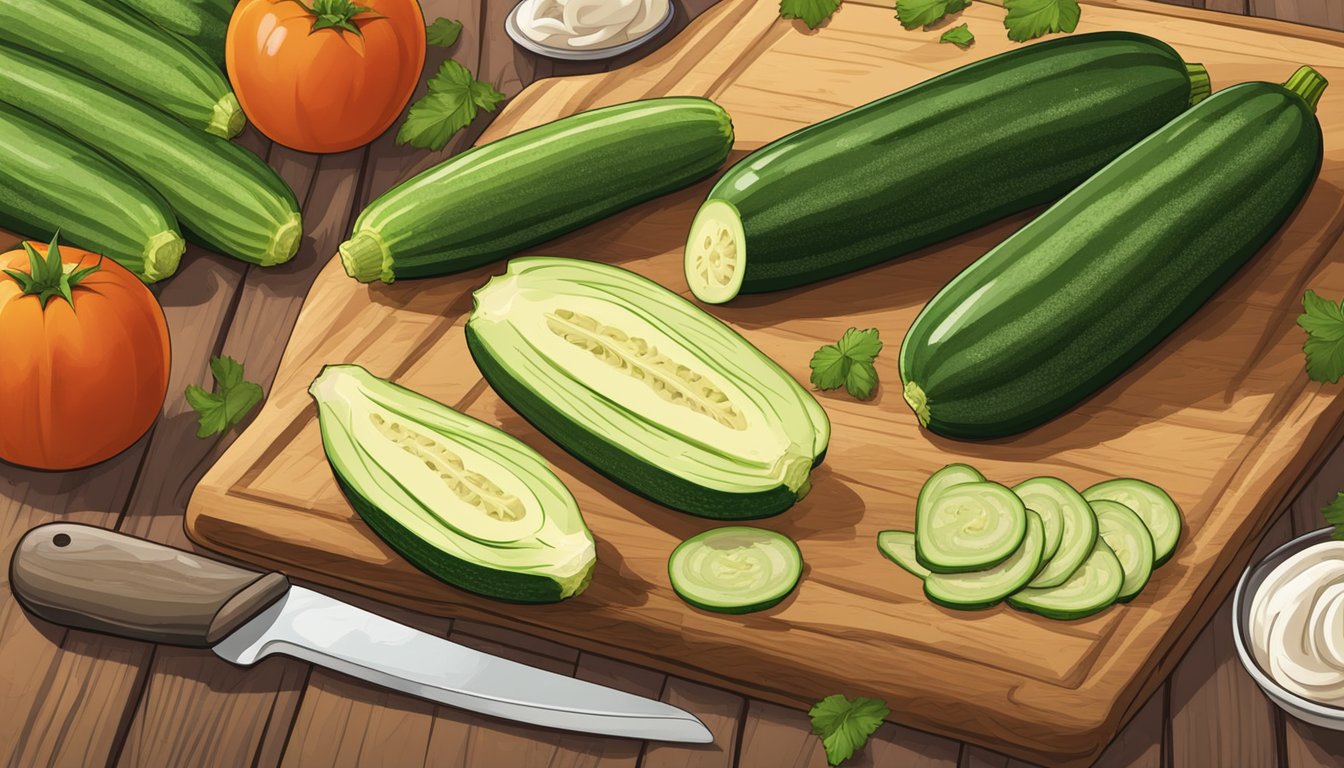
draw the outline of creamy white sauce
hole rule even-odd
[[[641,37],[657,26],[668,13],[670,0],[525,0],[517,8],[515,20],[519,29],[531,40],[551,47],[578,50],[597,49],[615,46]]]
[[[1329,705],[1344,706],[1344,541],[1329,541],[1311,547],[1291,557],[1275,568],[1258,589],[1251,605],[1249,633],[1255,660],[1284,688],[1303,697]]]

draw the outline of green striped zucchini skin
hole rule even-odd
[[[339,247],[348,274],[363,282],[428,277],[463,271],[491,263],[645,201],[686,186],[711,174],[727,157],[733,142],[731,120],[721,107],[706,98],[665,97],[603,107],[564,118],[473,148],[399,185],[375,200],[358,218],[352,237]]]
[[[238,0],[114,0],[122,5],[131,9],[160,27],[187,40],[222,68],[225,60],[224,51],[228,25]]]
[[[168,204],[153,190],[101,154],[56,129],[6,104],[0,104],[0,227],[46,242],[59,230],[62,241],[113,259],[149,283],[170,276],[177,267],[185,245]]]
[[[907,401],[930,430],[947,437],[985,439],[1013,435],[1043,423],[1081,402],[1142,358],[1185,321],[1277,232],[1308,192],[1322,163],[1322,134],[1311,104],[1282,85],[1258,82],[1228,87],[1186,112],[1131,149],[961,273],[925,306],[903,341],[899,364]],[[1325,82],[1318,77],[1311,86],[1317,98]]]
[[[0,8],[0,40],[66,65],[155,106],[197,128],[228,138],[239,133],[245,122],[244,114],[221,70],[200,51],[111,0],[7,0]]]
[[[8,103],[49,123],[105,153],[147,182],[168,201],[189,239],[227,255],[264,266],[286,262],[296,253],[302,232],[298,205],[291,190],[269,166],[241,147],[193,128],[131,97],[116,92],[78,72],[0,42],[0,102]]]
[[[718,304],[737,295],[798,287],[882,263],[1012,214],[1059,198],[1098,169],[1207,94],[1207,75],[1195,64],[1193,74],[1175,51],[1159,40],[1128,32],[1099,32],[1049,40],[976,62],[795,132],[759,149],[730,168],[712,189],[700,211],[740,219],[740,287],[705,290],[695,281],[696,242],[707,241],[699,219],[692,227],[686,250],[688,280],[700,299]],[[718,213],[707,207],[717,202],[728,204]]]

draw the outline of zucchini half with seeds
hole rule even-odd
[[[594,541],[571,494],[539,454],[508,434],[416,393],[376,377],[357,365],[326,366],[308,390],[317,402],[323,446],[340,487],[358,514],[381,538],[416,567],[454,586],[493,598],[526,603],[553,602],[579,594],[590,581],[596,558]]]
[[[488,382],[507,403],[563,448],[624,487],[671,508],[711,518],[742,519],[763,517],[784,511],[810,490],[809,472],[825,451],[830,435],[829,421],[816,400],[785,371],[726,325],[660,285],[621,268],[577,259],[530,257],[511,260],[507,270],[475,293],[475,307],[465,329],[468,347]]]

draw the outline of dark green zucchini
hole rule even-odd
[[[187,124],[225,138],[235,136],[245,124],[244,114],[220,68],[199,51],[112,0],[7,0],[0,8],[0,40],[32,51],[47,59],[60,62],[168,112]]]
[[[266,164],[242,147],[192,128],[162,112],[56,62],[44,60],[5,43],[0,43],[0,99],[54,126],[111,157],[152,186],[167,201],[192,240],[219,252],[265,267],[290,260],[299,246],[302,229],[296,198],[283,180]]]
[[[378,197],[357,219],[353,235],[338,247],[347,274],[362,282],[438,276],[487,264],[708,176],[724,162],[734,142],[730,117],[708,98],[670,97],[629,102],[579,113],[476,147],[418,175]]]
[[[169,276],[176,270],[185,245],[169,206],[159,195],[115,163],[62,132],[6,104],[0,103],[0,227],[46,243],[59,229],[62,241],[111,258],[149,283]]]
[[[924,307],[904,339],[899,360],[905,398],[924,426],[941,435],[978,440],[1011,435],[1043,423],[1079,403],[1136,362],[1188,318],[1275,234],[1311,188],[1322,162],[1322,132],[1313,110],[1327,83],[1316,71],[1304,66],[1284,85],[1254,82],[1229,87],[1192,108],[1125,153],[957,276]]]
[[[1208,94],[1208,75],[1200,65],[1185,64],[1177,53],[1160,40],[1128,32],[1102,32],[1045,41],[970,64],[779,139],[738,162],[716,183],[692,224],[685,250],[685,275],[692,290],[703,302],[722,303],[737,295],[801,286],[884,262],[1014,213],[1057,199],[1115,157]]]
[[[158,26],[184,38],[222,67],[224,63],[224,49],[228,25],[237,0],[115,0],[121,4],[132,9]]]

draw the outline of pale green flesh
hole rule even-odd
[[[1041,477],[1023,482],[1014,489],[1023,499],[1023,503],[1034,510],[1049,508],[1058,510],[1061,521],[1059,545],[1056,550],[1030,584],[1032,588],[1054,587],[1064,583],[1091,555],[1098,535],[1096,518],[1090,506],[1079,493],[1066,483],[1055,478]]]
[[[1047,489],[1037,490],[1045,478],[1034,478],[1018,485],[1013,488],[1028,509],[1036,512],[1041,518],[1044,527],[1045,543],[1043,554],[1043,562],[1051,560],[1057,552],[1062,538],[1064,518],[1063,503],[1058,496]]]
[[[1028,511],[1026,534],[1020,547],[1004,562],[988,570],[951,574],[930,573],[925,580],[925,593],[934,601],[945,605],[982,607],[999,601],[1023,587],[1037,571],[1041,561],[1044,544],[1043,522],[1035,513]]]
[[[375,377],[357,365],[327,366],[309,388],[318,405],[324,449],[344,481],[408,532],[450,556],[492,569],[551,577],[572,594],[590,574],[595,558],[595,545],[572,496],[537,453],[507,434],[429,399]]]
[[[1091,553],[1081,566],[1061,585],[1048,588],[1026,588],[1008,597],[1009,603],[1016,607],[1040,613],[1051,618],[1064,619],[1082,618],[1100,611],[1117,600],[1124,580],[1124,573],[1119,561],[1103,540],[1097,540]]]
[[[801,575],[802,559],[797,546],[787,537],[775,532],[746,526],[730,526],[710,530],[682,542],[673,552],[669,560],[669,577],[674,590],[689,603],[716,610],[737,610],[772,604],[792,591]]]
[[[1120,590],[1119,599],[1125,602],[1137,595],[1148,582],[1154,565],[1154,545],[1150,534],[1141,519],[1129,508],[1118,502],[1102,499],[1098,499],[1091,504],[1097,517],[1100,536],[1115,554],[1124,572],[1124,582]]]
[[[986,478],[977,470],[967,464],[950,464],[939,470],[929,477],[922,488],[920,494],[921,498],[926,497],[930,500],[941,493],[946,489],[959,484],[974,482],[985,482]]]
[[[880,552],[886,557],[908,572],[922,580],[929,576],[933,572],[919,564],[916,555],[915,533],[907,531],[890,530],[880,532],[876,541]]]
[[[737,295],[745,273],[746,253],[746,241],[739,214],[731,204],[721,200],[711,200],[701,206],[691,226],[684,252],[684,273],[688,284],[697,298],[706,303],[717,304],[727,302]]]
[[[795,380],[733,331],[677,295],[626,270],[585,261],[534,256],[511,260],[507,273],[477,291],[470,326],[477,339],[535,393],[616,444],[629,446],[635,455],[655,457],[661,469],[702,486],[739,494],[784,486],[804,492],[813,460],[825,450],[830,434],[829,421],[819,405]]]
[[[1154,543],[1155,562],[1159,564],[1169,558],[1174,551],[1180,536],[1182,525],[1180,510],[1168,494],[1161,488],[1141,480],[1126,478],[1121,478],[1099,483],[1085,490],[1082,495],[1089,501],[1104,499],[1119,502],[1134,511],[1147,527]]]
[[[1002,563],[1020,546],[1026,533],[1026,509],[1016,495],[1006,487],[993,482],[969,482],[950,486],[929,498],[922,492],[916,509],[916,534],[917,554],[920,564],[935,572],[945,573],[983,570]]]

